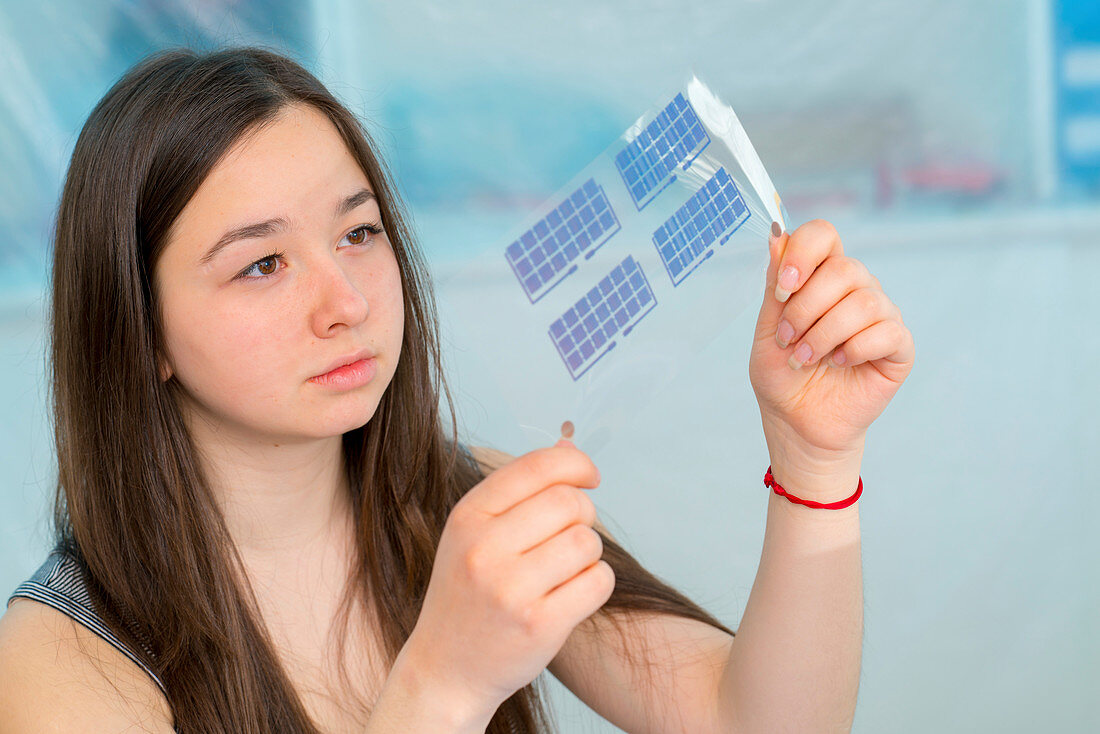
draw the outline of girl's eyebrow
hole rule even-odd
[[[260,222],[234,227],[227,231],[201,258],[199,262],[202,266],[209,264],[219,253],[229,245],[235,242],[247,239],[263,238],[279,232],[287,232],[290,228],[289,219],[280,216]],[[367,201],[376,200],[375,194],[368,189],[364,188],[357,191],[340,201],[335,210],[334,219],[345,215]]]

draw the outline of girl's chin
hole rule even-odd
[[[353,406],[340,406],[340,410],[333,410],[323,417],[321,421],[316,420],[320,417],[316,412],[312,413],[309,421],[314,424],[318,433],[329,435],[339,435],[364,426],[373,418],[377,408],[377,402],[372,402],[368,405],[361,405],[359,410],[348,409]]]

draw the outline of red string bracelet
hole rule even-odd
[[[793,496],[775,482],[770,465],[764,478],[764,486],[772,488],[777,495],[783,496],[793,503],[800,504],[813,508],[820,509],[841,509],[849,506],[855,503],[859,498],[863,490],[863,486],[862,477],[860,476],[857,490],[852,496],[845,500],[829,503],[822,503],[810,500],[804,500]]]

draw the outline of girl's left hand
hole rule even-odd
[[[792,233],[773,234],[780,228],[775,224],[769,243],[771,257],[749,365],[750,380],[758,401],[767,435],[798,445],[784,447],[809,457],[819,456],[823,459],[861,453],[867,428],[881,413],[912,369],[915,353],[913,337],[904,324],[898,307],[885,295],[879,283],[861,262],[845,255],[836,229],[824,220],[807,222]],[[778,275],[790,266],[798,271],[791,283],[784,280],[777,293]],[[829,364],[839,358],[840,367]],[[779,298],[790,292],[785,302]]]

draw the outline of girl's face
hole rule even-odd
[[[332,123],[313,107],[302,105],[286,108],[279,118],[237,144],[211,172],[174,224],[153,275],[163,316],[165,354],[161,355],[161,379],[175,375],[187,395],[185,410],[210,420],[219,430],[276,443],[335,436],[367,423],[396,370],[403,334],[403,300],[399,267],[386,233],[376,233],[383,224],[373,189]],[[310,381],[339,361],[364,349],[373,354],[373,378],[356,387],[337,387]],[[238,237],[227,244],[225,238],[236,230]]]

